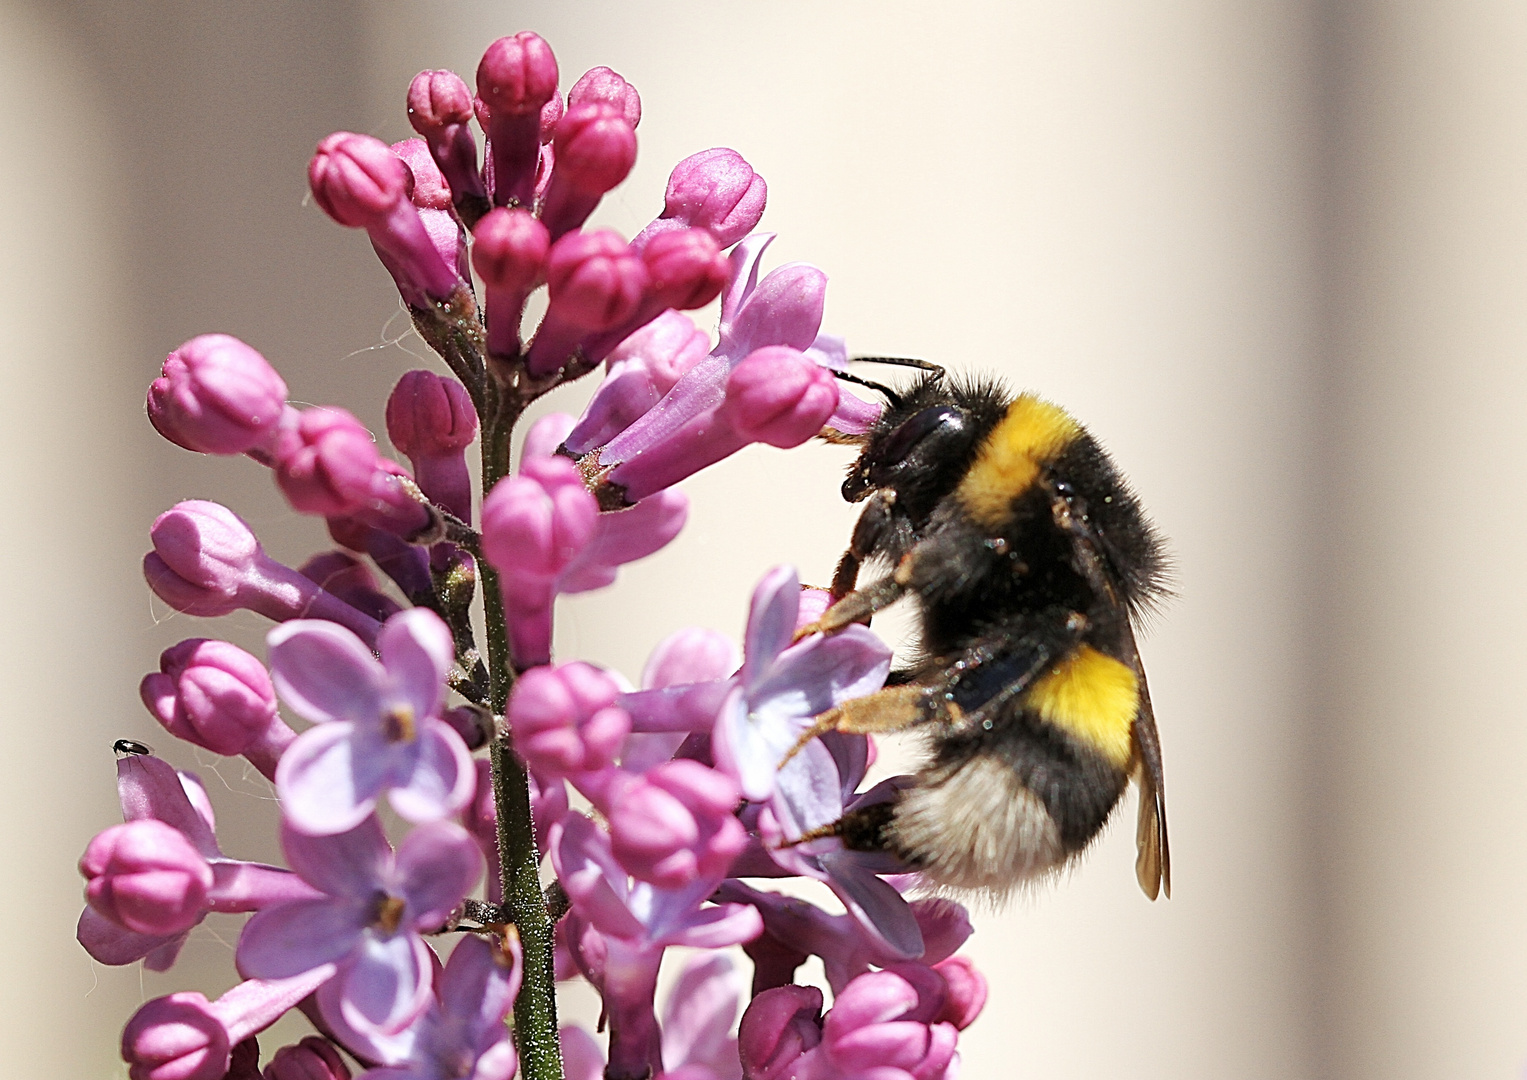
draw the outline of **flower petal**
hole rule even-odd
[[[762,918],[755,907],[745,904],[721,904],[698,910],[681,926],[662,936],[656,943],[666,945],[679,945],[697,948],[714,949],[750,941],[763,931]]]
[[[860,864],[854,852],[844,850],[823,853],[818,860],[829,875],[829,884],[850,912],[890,955],[902,959],[916,959],[924,953],[922,935],[910,906],[894,888]]]
[[[166,762],[154,755],[127,755],[117,761],[118,791],[124,820],[157,819],[181,832],[205,859],[221,858],[211,824],[192,802],[184,778]]]
[[[363,905],[323,899],[286,902],[271,906],[256,913],[245,925],[238,942],[236,958],[239,971],[246,976],[264,979],[288,978],[341,959],[353,948],[365,929],[365,909]]]
[[[727,955],[702,956],[691,960],[668,992],[662,1019],[662,1055],[665,1072],[671,1072],[688,1063],[710,1063],[720,1060],[731,1041],[727,1036],[737,1018],[740,995],[735,965]]]
[[[484,857],[470,834],[454,822],[440,821],[419,826],[411,831],[398,847],[395,864],[397,891],[407,902],[409,920],[417,930],[432,930],[438,928],[483,875]]]
[[[351,722],[337,722],[313,727],[294,740],[281,757],[276,769],[276,787],[288,822],[297,829],[312,836],[344,832],[361,823],[373,811],[377,797],[387,784],[389,761],[386,755],[356,751],[364,745]]]
[[[357,635],[333,623],[320,620],[293,620],[276,627],[267,635],[268,657],[272,680],[280,697],[295,711],[310,721],[375,718],[382,709],[384,689],[384,669]]]
[[[341,1011],[348,1023],[360,1030],[392,1034],[400,1031],[420,1015],[431,1002],[433,956],[428,946],[414,933],[401,933],[383,937],[369,933],[364,935],[347,968],[341,972]]]
[[[384,884],[393,853],[380,823],[375,816],[368,816],[355,827],[343,833],[326,835],[310,835],[288,825],[282,827],[281,838],[283,851],[290,866],[303,880],[333,897],[365,900]]]
[[[471,756],[460,736],[443,721],[429,720],[422,725],[413,748],[411,767],[406,776],[395,776],[389,798],[392,808],[410,822],[435,821],[456,813],[470,801],[475,787],[476,775]]]
[[[581,814],[569,813],[552,829],[549,838],[554,867],[576,910],[601,932],[620,938],[639,938],[643,933],[643,927],[627,905],[628,877],[613,859],[608,836]]]
[[[749,685],[750,709],[756,716],[766,712],[780,712],[801,717],[812,717],[845,700],[865,695],[881,688],[889,672],[891,656],[889,648],[867,627],[855,625],[829,637],[812,636],[785,650],[757,683]]]
[[[768,799],[773,791],[778,760],[796,736],[786,731],[783,747],[771,744],[749,715],[744,690],[738,686],[727,699],[717,716],[712,735],[712,748],[717,767],[735,779],[744,798],[754,802]]]
[[[794,633],[799,602],[799,579],[793,566],[780,566],[772,569],[761,579],[752,596],[744,644],[745,656],[742,669],[742,679],[751,698],[756,684],[767,675],[773,662],[789,646]]]
[[[382,664],[392,684],[393,691],[411,704],[417,720],[437,716],[445,699],[445,676],[454,660],[454,644],[450,631],[438,615],[426,608],[411,608],[387,619],[378,635],[377,642]]]
[[[728,334],[733,320],[741,304],[757,287],[760,260],[764,252],[778,234],[764,232],[751,234],[738,243],[729,255],[730,271],[729,282],[722,296],[720,331],[723,337]]]
[[[110,966],[121,966],[135,962],[173,943],[178,948],[189,935],[190,929],[171,935],[153,935],[141,934],[121,927],[107,919],[88,905],[82,912],[77,924],[76,938],[94,960]],[[169,965],[162,967],[151,970],[165,970]]]

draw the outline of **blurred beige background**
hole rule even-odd
[[[9,604],[0,653],[9,692],[0,801],[13,830],[0,897],[0,1074],[18,1077],[122,1077],[116,1032],[139,1000],[178,988],[226,989],[237,922],[209,922],[168,977],[94,966],[71,939],[81,891],[72,864],[93,832],[116,820],[111,739],[140,737],[209,779],[230,853],[271,859],[269,788],[239,765],[172,746],[136,701],[136,681],[175,640],[214,633],[258,649],[264,628],[252,617],[208,624],[152,603],[137,570],[152,516],[182,497],[219,498],[253,523],[275,556],[294,564],[325,543],[318,523],[294,519],[255,465],[192,457],[153,436],[140,402],[166,351],[194,333],[219,329],[245,337],[282,369],[298,401],[345,404],[378,430],[389,384],[422,356],[367,245],[306,204],[304,166],[317,138],[339,127],[404,138],[403,89],[423,66],[470,72],[493,36],[535,27],[557,48],[565,79],[605,62],[637,84],[645,102],[639,166],[597,219],[631,234],[658,210],[667,169],[693,149],[734,145],[769,179],[774,261],[808,259],[831,275],[826,324],[859,351],[924,356],[959,369],[994,369],[1067,405],[1111,446],[1174,546],[1180,595],[1143,644],[1165,744],[1177,896],[1152,906],[1133,884],[1131,828],[1117,826],[1074,875],[980,921],[972,949],[993,982],[987,1014],[962,1040],[968,1078],[1514,1078],[1527,1062],[1527,705],[1520,690],[1527,539],[1527,5],[1496,0],[1446,5],[1308,2],[903,3],[232,3],[0,0],[0,125],[10,157],[0,256],[10,314],[0,353],[10,404],[0,435],[15,507],[2,540]],[[696,512],[681,539],[607,592],[563,605],[558,647],[636,672],[659,635],[696,621],[736,634],[756,576],[780,561],[825,581],[853,519],[836,494],[844,450],[751,451],[689,482]]]

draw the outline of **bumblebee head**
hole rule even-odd
[[[841,487],[844,499],[855,503],[882,489],[893,489],[901,506],[915,518],[924,516],[941,497],[954,490],[979,445],[1002,414],[1005,403],[1003,391],[992,384],[969,384],[947,379],[942,369],[929,367],[921,380],[901,393],[883,389],[889,403],[876,425],[863,437],[863,448]]]

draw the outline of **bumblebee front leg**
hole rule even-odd
[[[832,599],[836,602],[854,590],[859,569],[863,561],[879,551],[893,535],[897,527],[897,521],[893,513],[896,502],[896,492],[890,489],[881,489],[872,495],[856,523],[848,549],[839,562],[833,580],[831,592]]]

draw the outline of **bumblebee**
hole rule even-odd
[[[801,742],[827,731],[878,733],[915,729],[929,736],[931,757],[896,800],[850,813],[829,829],[853,849],[892,852],[939,885],[1003,896],[1016,886],[1064,867],[1098,836],[1131,779],[1139,786],[1137,881],[1149,898],[1171,891],[1160,745],[1133,625],[1166,590],[1164,547],[1129,486],[1094,438],[1062,409],[1028,393],[1013,397],[994,381],[951,378],[933,364],[878,358],[925,369],[920,381],[905,393],[850,377],[887,395],[888,407],[866,435],[833,437],[862,447],[841,490],[847,501],[866,503],[835,575],[830,609],[800,634],[838,631],[911,594],[919,607],[920,641],[916,657],[878,692],[823,713]],[[873,559],[890,565],[890,572],[860,587],[859,568]]]

